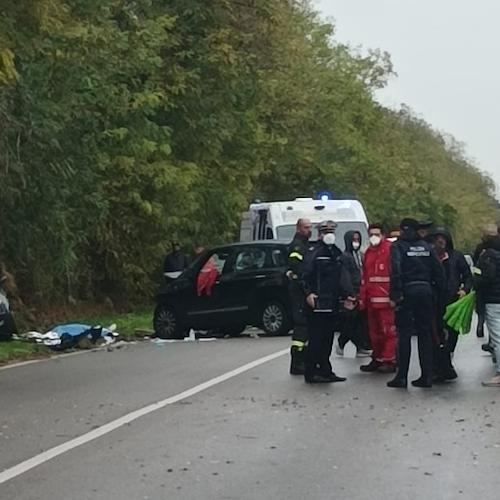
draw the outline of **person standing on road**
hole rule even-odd
[[[357,307],[352,310],[344,310],[341,315],[340,334],[336,351],[337,355],[343,356],[345,347],[350,340],[356,346],[357,352],[357,357],[369,357],[371,353],[367,336],[365,315]],[[342,256],[342,260],[344,267],[348,270],[354,291],[357,297],[361,284],[363,268],[363,256],[361,252],[362,239],[360,231],[349,231],[344,235],[345,246],[345,250]]]
[[[498,234],[498,227],[494,224],[488,224],[483,229],[482,240],[477,246],[474,253],[473,258],[474,265],[477,266],[480,258],[485,249],[486,242]],[[484,315],[484,306],[480,292],[477,292],[476,301],[476,310],[478,317],[478,322],[476,330],[476,334],[478,338],[485,338],[484,329],[485,320]],[[482,350],[489,352],[493,352],[489,342],[482,345]]]
[[[450,233],[445,228],[437,228],[433,234],[433,244],[445,272],[445,285],[443,295],[436,302],[434,322],[435,326],[434,337],[434,382],[438,383],[446,381],[455,380],[458,376],[451,359],[457,345],[459,334],[446,325],[443,318],[445,314],[447,306],[455,302],[470,292],[472,288],[472,274],[469,266],[462,253],[454,249],[453,241]]]
[[[337,376],[332,370],[330,359],[333,345],[335,326],[339,315],[341,298],[346,298],[345,307],[352,309],[354,305],[353,289],[348,272],[341,260],[342,252],[335,244],[335,233],[336,223],[332,221],[326,221],[319,224],[318,229],[318,243],[306,256],[302,281],[308,307],[307,320],[309,340],[306,355],[306,362],[305,381],[312,384],[323,383],[344,382],[345,378]]]
[[[486,325],[488,329],[490,338],[490,342],[493,348],[493,354],[496,367],[496,373],[490,381],[484,382],[481,384],[486,387],[500,387],[500,236],[497,235],[487,240],[484,245],[484,251],[479,259],[475,275],[475,286],[477,290],[481,295],[484,307]]]
[[[401,233],[400,230],[392,230],[391,232],[390,230],[389,237],[386,239],[392,243],[396,241],[399,237]]]
[[[204,253],[205,249],[201,244],[197,243],[194,247],[194,259],[196,259]]]
[[[424,220],[419,222],[418,223],[418,233],[421,239],[429,243],[433,242],[432,241],[432,229],[434,225],[433,221],[428,220]]]
[[[455,302],[466,295],[471,291],[473,283],[473,279],[471,270],[463,254],[454,248],[453,240],[451,234],[445,228],[438,228],[433,233],[435,247],[444,269],[445,273],[446,283],[443,296],[443,316],[447,306]],[[448,343],[451,353],[454,353],[457,345],[459,334],[446,326]]]
[[[495,224],[487,224],[482,231],[482,237],[481,241],[477,246],[474,253],[473,257],[474,265],[478,263],[481,256],[485,249],[486,242],[499,234],[499,230]]]
[[[366,251],[363,272],[363,278],[360,291],[360,297],[361,307],[366,311],[369,337],[372,349],[372,361],[368,364],[360,367],[361,371],[367,373],[373,372],[392,373],[396,372],[396,349],[397,339],[394,314],[394,309],[389,297],[390,287],[390,257],[391,243],[385,238],[382,224],[373,224],[369,226],[370,246]]]
[[[305,375],[305,351],[308,339],[307,330],[307,321],[305,315],[306,298],[300,281],[303,271],[304,259],[310,247],[309,240],[312,234],[312,227],[310,219],[303,219],[299,219],[297,223],[295,236],[289,247],[288,263],[289,269],[287,275],[290,281],[289,286],[289,291],[293,312],[293,321],[294,323],[292,337],[290,374],[295,375]]]
[[[165,259],[163,269],[165,274],[167,278],[175,278],[181,272],[188,267],[188,262],[186,257],[184,253],[182,252],[180,243],[175,240],[172,244],[172,252],[167,255]]]
[[[431,388],[433,381],[433,341],[432,337],[433,323],[433,314],[435,298],[441,297],[443,290],[445,278],[444,271],[437,255],[432,246],[419,235],[419,223],[413,219],[404,219],[401,224],[402,235],[393,245],[391,249],[391,285],[390,292],[391,300],[396,306],[396,322],[398,333],[398,370],[395,378],[386,385],[392,388],[406,388],[411,354],[411,338],[415,328],[417,332],[420,363],[422,373],[420,378],[412,382],[414,387]]]

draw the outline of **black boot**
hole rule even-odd
[[[445,380],[448,381],[456,380],[458,377],[458,375],[455,369],[452,366],[452,368],[447,371],[447,372],[443,374]]]
[[[344,382],[348,379],[347,378],[336,375],[334,372],[332,372],[329,377],[329,378],[332,383],[340,382]]]
[[[305,378],[305,382],[308,384],[322,384],[333,383],[334,381],[329,377],[325,377],[321,375],[315,374],[317,375],[306,375]]]
[[[382,363],[378,361],[374,360],[372,360],[368,365],[364,365],[360,367],[360,370],[365,373],[377,372],[378,370],[382,365]]]
[[[414,381],[412,381],[412,386],[420,388],[432,388],[432,378],[428,377],[421,376],[420,378]]]
[[[482,350],[486,352],[493,353],[494,351],[494,350],[493,346],[489,343],[486,343],[481,345]]]
[[[407,380],[405,379],[399,378],[397,377],[387,383],[387,387],[392,388],[397,388],[406,389],[407,387]]]
[[[303,348],[300,352],[297,348],[293,347],[291,349],[291,358],[290,375],[305,375],[305,353]]]

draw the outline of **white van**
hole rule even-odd
[[[293,201],[273,202],[256,202],[251,204],[249,211],[243,214],[240,233],[240,241],[244,242],[273,239],[285,241],[291,241],[295,235],[297,219],[302,218],[310,219],[313,225],[326,220],[334,220],[338,225],[336,232],[339,249],[344,249],[344,236],[347,231],[360,231],[365,247],[368,241],[367,227],[368,221],[362,204],[356,200],[338,200],[326,199],[298,198]],[[317,232],[314,228],[312,239],[317,239]]]

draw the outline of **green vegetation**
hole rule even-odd
[[[117,332],[125,339],[130,340],[134,338],[134,333],[136,330],[151,331],[153,327],[153,321],[152,310],[144,313],[113,315],[100,315],[87,317],[78,321],[82,323],[94,326],[99,325],[104,327],[108,327],[114,324],[117,324]]]
[[[17,361],[34,359],[42,357],[48,356],[52,353],[48,348],[30,343],[14,341],[12,342],[0,342],[0,365],[17,359]]]
[[[16,280],[25,303],[37,305],[87,300],[138,303],[153,296],[161,263],[171,239],[179,239],[190,249],[196,240],[206,245],[232,240],[237,232],[239,216],[252,198],[283,199],[312,194],[319,188],[356,196],[366,205],[371,218],[392,224],[406,215],[431,218],[456,230],[459,245],[471,245],[478,239],[481,225],[498,217],[492,181],[477,170],[456,141],[437,132],[406,108],[396,113],[379,105],[373,96],[393,74],[389,55],[374,50],[365,56],[335,41],[333,26],[320,20],[307,0],[23,0],[0,0],[0,256]]]
[[[131,314],[114,314],[89,316],[72,322],[78,322],[94,326],[99,325],[106,327],[117,324],[117,331],[124,340],[134,340],[136,330],[149,331],[152,329],[152,311],[147,312]],[[0,365],[15,360],[17,361],[35,359],[49,356],[55,353],[47,347],[27,342],[14,341],[12,342],[0,342]]]

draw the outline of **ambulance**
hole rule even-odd
[[[359,201],[352,199],[335,199],[329,194],[321,194],[316,198],[298,198],[292,201],[266,202],[256,201],[250,205],[249,211],[243,213],[240,232],[240,241],[245,242],[263,240],[269,240],[292,241],[295,234],[297,219],[302,218],[310,219],[314,226],[323,220],[334,220],[338,225],[336,232],[337,246],[344,251],[344,235],[349,231],[357,231],[361,233],[364,247],[368,244],[368,221],[364,208]],[[317,230],[313,229],[312,241],[317,239]]]

